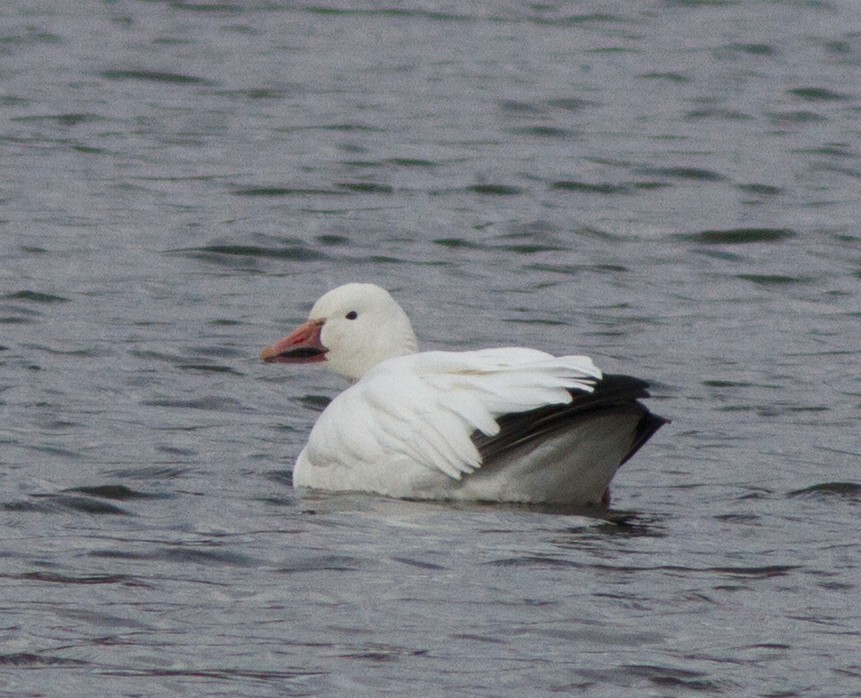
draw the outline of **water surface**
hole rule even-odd
[[[0,170],[0,514],[5,529],[0,552],[0,690],[5,695],[577,695],[861,696],[859,379],[861,38],[856,5],[851,0],[754,2],[304,4],[260,2],[14,2],[1,9]],[[311,368],[260,365],[257,351],[303,319],[314,299],[335,284],[370,280],[394,290],[427,348],[454,349],[513,344],[592,355],[606,370],[630,372],[653,382],[653,409],[674,420],[618,474],[607,514],[389,501],[363,496],[308,497],[290,488],[289,471],[320,409],[343,384]]]

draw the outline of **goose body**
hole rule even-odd
[[[466,500],[581,505],[608,501],[608,487],[617,470],[667,421],[651,413],[638,399],[648,397],[647,383],[633,377],[605,374],[586,356],[555,356],[533,349],[510,347],[458,352],[419,352],[408,317],[386,290],[370,284],[346,284],[323,295],[313,307],[308,321],[288,336],[263,350],[263,361],[282,363],[323,363],[352,382],[320,415],[293,469],[294,486],[333,491],[363,491],[401,498]]]

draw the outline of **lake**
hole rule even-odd
[[[861,16],[853,0],[651,0],[647,2],[365,2],[9,0],[0,11],[0,465],[0,695],[449,696],[640,695],[861,696],[861,371]],[[261,364],[258,351],[304,320],[317,296],[347,281],[370,281],[389,288],[410,315],[424,349],[463,349],[512,345],[591,355],[606,371],[634,374],[652,383],[651,409],[673,420],[618,473],[607,513],[393,501],[372,496],[311,494],[292,489],[289,472],[320,410],[345,384],[314,367]]]

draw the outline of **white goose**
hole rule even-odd
[[[365,491],[399,498],[464,500],[581,505],[609,501],[609,484],[618,469],[666,422],[637,401],[648,396],[646,382],[626,376],[604,375],[586,356],[555,356],[529,348],[501,348],[460,352],[420,351],[408,317],[387,291],[375,285],[351,283],[327,292],[313,305],[309,320],[288,336],[261,351],[263,361],[282,363],[323,363],[353,383],[321,413],[293,469],[294,486],[334,491]]]

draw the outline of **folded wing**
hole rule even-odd
[[[629,448],[620,465],[630,459],[667,420],[652,413],[637,400],[649,397],[647,382],[630,376],[605,374],[590,392],[570,389],[571,399],[569,403],[548,405],[532,410],[508,414],[498,418],[499,431],[495,434],[477,432],[473,434],[472,439],[479,451],[483,464],[488,467],[514,450],[550,438],[560,432],[571,428],[575,423],[597,418],[624,414],[639,415],[636,431]]]
[[[423,467],[457,480],[481,467],[483,462],[518,441],[539,437],[541,430],[561,428],[565,418],[560,416],[557,407],[571,405],[595,392],[603,374],[587,356],[556,357],[533,349],[507,348],[468,352],[427,352],[395,358],[381,363],[334,400],[316,423],[300,462],[304,471],[319,466],[343,466],[355,470],[358,463],[371,467],[388,467],[401,461],[404,468]],[[529,422],[538,421],[534,429],[517,415],[531,415]],[[299,479],[307,480],[307,474],[298,472]],[[601,399],[588,403],[597,407]]]

